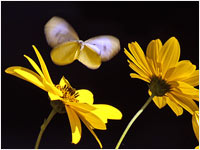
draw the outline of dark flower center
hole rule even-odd
[[[151,81],[149,87],[149,88],[154,95],[157,96],[163,96],[168,92],[170,91],[170,85],[164,80],[160,77],[153,76],[151,79]]]

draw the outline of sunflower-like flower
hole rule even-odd
[[[195,135],[198,141],[199,141],[199,111],[195,111],[192,116],[192,124]],[[195,149],[199,149],[199,146],[196,146]]]
[[[146,56],[141,48],[137,42],[133,42],[128,44],[130,52],[125,49],[124,52],[129,58],[128,62],[131,69],[132,69],[137,73],[130,73],[131,78],[137,78],[146,81],[149,85],[149,90],[148,92],[150,96],[146,102],[141,108],[133,117],[127,126],[119,140],[115,148],[118,149],[124,138],[131,126],[134,122],[140,115],[145,109],[152,100],[152,98],[154,102],[161,110],[167,103],[173,111],[177,116],[182,115],[183,111],[183,108],[187,110],[192,115],[198,108],[197,104],[193,100],[199,101],[199,90],[193,87],[199,85],[199,70],[196,70],[196,66],[192,64],[189,60],[185,60],[179,61],[180,55],[180,46],[178,41],[175,37],[171,37],[163,46],[162,43],[159,39],[151,41],[147,47]]]
[[[197,105],[193,100],[199,101],[199,90],[193,87],[199,85],[199,70],[196,70],[196,66],[192,64],[189,60],[183,60],[179,61],[180,55],[180,46],[178,41],[175,37],[171,37],[163,46],[160,39],[152,40],[147,47],[146,56],[141,48],[137,42],[133,42],[128,45],[130,51],[129,53],[127,49],[123,50],[130,60],[128,60],[129,65],[131,69],[132,69],[137,73],[130,73],[131,78],[137,78],[146,81],[149,85],[149,95],[154,94],[153,101],[161,110],[167,103],[173,111],[177,116],[182,115],[183,111],[182,107],[187,110],[190,114],[199,109]]]
[[[37,86],[47,92],[50,98],[52,107],[55,112],[62,113],[67,112],[70,123],[72,134],[72,143],[77,144],[80,140],[82,131],[81,124],[80,120],[84,121],[83,122],[96,139],[102,149],[102,145],[100,141],[93,130],[95,129],[106,130],[106,124],[108,119],[120,120],[122,118],[122,114],[119,110],[112,106],[104,104],[93,104],[94,100],[93,95],[89,90],[83,89],[78,90],[74,89],[66,79],[62,77],[59,84],[55,85],[52,81],[44,61],[42,57],[39,52],[35,46],[33,46],[41,67],[41,70],[39,67],[31,58],[25,55],[23,56],[26,58],[36,71],[36,73],[29,69],[20,66],[16,66],[10,67],[5,70],[6,73],[16,76],[33,84]],[[47,126],[47,121],[43,124]],[[36,144],[36,148],[40,145]],[[39,136],[39,142],[41,137]],[[42,130],[42,125],[41,128]]]

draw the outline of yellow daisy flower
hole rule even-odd
[[[36,73],[29,69],[20,66],[16,66],[10,67],[5,70],[6,73],[16,76],[33,84],[37,86],[47,92],[50,98],[52,107],[54,111],[50,114],[48,118],[41,127],[41,131],[38,137],[36,148],[38,148],[41,137],[45,127],[46,127],[55,113],[62,113],[67,112],[70,123],[72,134],[72,143],[76,144],[80,141],[82,129],[81,128],[81,124],[80,120],[84,121],[83,122],[95,138],[99,144],[102,149],[102,144],[96,135],[93,130],[95,129],[106,130],[106,124],[108,119],[118,120],[122,118],[122,114],[119,110],[112,106],[104,104],[93,104],[94,100],[93,95],[90,91],[85,89],[75,90],[64,77],[62,77],[59,84],[55,85],[52,81],[44,61],[42,57],[39,52],[35,46],[33,46],[41,67],[41,70],[39,67],[31,58],[25,55],[23,56],[26,58],[36,71]]]
[[[199,90],[193,87],[199,85],[199,70],[196,70],[196,66],[192,64],[189,60],[185,60],[179,61],[180,53],[180,46],[178,41],[175,37],[171,37],[163,46],[159,39],[151,41],[147,47],[146,56],[141,48],[137,42],[133,42],[128,44],[130,52],[125,49],[124,52],[129,58],[128,62],[131,69],[132,69],[137,73],[130,73],[131,78],[137,78],[146,81],[149,85],[149,92],[148,90],[150,96],[146,102],[142,107],[133,117],[127,126],[119,140],[115,148],[118,149],[120,145],[131,126],[134,122],[140,115],[145,109],[152,100],[152,98],[157,107],[161,109],[168,103],[169,106],[177,116],[182,115],[184,107],[190,114],[199,109],[197,105],[193,100],[199,101]]]
[[[183,111],[182,108],[186,109],[189,113],[193,114],[194,110],[198,110],[198,106],[196,104],[193,100],[199,100],[199,90],[193,87],[199,85],[199,70],[196,70],[196,66],[192,64],[189,60],[185,60],[179,61],[180,53],[180,46],[178,41],[175,37],[171,37],[163,46],[160,39],[152,40],[147,47],[146,56],[141,48],[137,42],[133,42],[128,45],[130,51],[129,53],[127,49],[123,50],[130,60],[128,60],[129,65],[131,69],[132,69],[137,73],[130,73],[131,78],[137,78],[145,81],[149,83],[149,94],[154,94],[153,101],[159,108],[163,108],[167,103],[177,116],[182,115]]]
[[[199,111],[195,111],[193,114],[192,119],[192,124],[195,135],[198,141],[199,141]],[[195,149],[199,149],[199,146],[198,146],[196,147],[195,148]]]

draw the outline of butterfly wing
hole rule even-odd
[[[51,58],[54,63],[58,65],[64,65],[72,63],[74,60],[78,58],[80,51],[80,47],[81,47],[80,43],[79,43],[76,41],[69,41],[71,42],[66,42],[59,45],[54,48],[53,49],[51,52]]]
[[[64,42],[75,40],[79,40],[79,38],[77,34],[71,25],[63,19],[59,17],[54,16],[47,22],[44,28],[45,35],[48,43],[51,47],[54,47]]]
[[[101,35],[103,36],[98,36],[91,38],[86,41],[85,42],[92,45],[97,47],[98,49],[99,50],[94,49],[101,57],[102,62],[103,61],[107,61],[114,57],[119,51],[120,49],[120,44],[119,39],[116,38],[116,37],[109,35]]]
[[[100,67],[101,63],[101,58],[99,54],[94,50],[94,48],[87,44],[83,44],[85,45],[81,48],[80,53],[78,57],[78,60],[83,64],[89,68],[92,69],[98,69]]]

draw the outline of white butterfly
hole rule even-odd
[[[94,37],[89,39],[85,41],[79,40],[79,38],[77,34],[71,25],[63,19],[59,17],[52,17],[46,24],[44,29],[46,38],[48,43],[53,49],[51,52],[51,58],[54,63],[58,65],[64,65],[72,63],[76,59],[86,66],[91,69],[96,69],[100,67],[102,61],[104,62],[109,60],[119,52],[120,48],[120,44],[119,40],[115,37],[110,35],[103,35]]]

